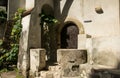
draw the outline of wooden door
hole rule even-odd
[[[78,39],[79,30],[78,29],[76,25],[72,24],[68,24],[67,26],[63,27],[62,31],[61,32],[61,48],[73,49],[77,49]]]

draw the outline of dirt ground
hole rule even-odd
[[[0,74],[0,78],[16,78],[16,76],[17,72],[13,71],[8,71],[10,72],[5,72]]]

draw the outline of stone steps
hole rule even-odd
[[[61,73],[60,75],[61,71],[61,66],[57,65],[53,66],[49,66],[48,69],[49,70],[44,71],[46,70],[43,70],[39,72],[40,76],[38,77],[34,77],[37,78],[62,78],[60,77]]]
[[[57,71],[61,70],[61,66],[59,65],[55,65],[57,66],[49,66],[48,69],[50,71]]]
[[[45,71],[45,70],[39,72],[40,76],[39,74],[39,77],[34,77],[37,78],[90,78],[86,76],[88,75],[83,76],[85,75],[83,74],[87,74],[86,69],[84,70],[80,69],[85,72],[83,73],[82,71],[80,76],[72,77],[65,77],[63,76],[61,70],[62,72],[62,69],[60,65],[56,65],[54,66],[50,66],[49,65],[48,70]],[[94,66],[92,70],[94,72],[92,73],[91,74],[91,78],[120,78],[120,70],[116,69],[112,69],[111,67],[101,66],[96,66],[92,65]],[[83,64],[83,66],[81,65],[82,68],[86,68],[87,64]],[[105,69],[100,69],[101,67]],[[95,68],[97,69],[94,69]]]

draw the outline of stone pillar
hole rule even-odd
[[[29,35],[29,32],[31,32],[30,27],[31,19],[33,21],[31,18],[32,15],[33,17],[33,14],[28,14],[30,15],[27,15],[23,17],[21,22],[22,24],[22,30],[20,40],[19,52],[18,57],[18,61],[17,65],[18,69],[21,73],[21,74],[25,76],[25,78],[29,75],[30,63],[30,54],[29,50],[31,47],[29,49],[29,43],[28,42],[30,33]],[[33,8],[34,8],[35,2],[34,0],[28,0],[30,1],[26,0],[18,1],[16,3],[16,0],[10,0],[12,1],[14,2],[12,3],[9,2],[11,1],[9,0],[8,12],[9,14],[8,15],[8,19],[12,19],[12,17],[17,10],[19,8],[26,9],[24,10],[29,10]],[[33,42],[36,40],[32,41]],[[13,7],[14,6],[16,7]]]
[[[29,15],[25,16],[22,20],[22,26],[23,26],[22,30],[19,44],[19,48],[18,61],[17,66],[20,72],[22,72],[23,75],[26,76],[28,75],[26,74],[29,68],[29,58],[30,58],[29,56],[30,52],[29,54],[28,43],[29,29],[30,22],[31,16],[32,15]]]
[[[46,50],[44,49],[30,49],[30,73],[31,75],[35,75],[37,73],[46,66],[46,59],[45,58],[46,54]]]
[[[92,49],[93,51],[92,42],[92,38],[87,38],[86,41],[86,47],[88,56],[88,60],[87,58],[89,64],[93,64],[92,57]]]
[[[85,34],[79,34],[78,37],[78,49],[86,49],[86,45],[87,35]]]
[[[94,63],[92,61],[92,39],[90,35],[84,34],[79,34],[78,37],[78,49],[82,49],[80,50],[84,49],[82,50],[86,49],[87,50],[88,58],[87,59],[89,64],[90,64]]]

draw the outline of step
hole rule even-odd
[[[40,74],[40,78],[53,78],[53,73],[49,71],[41,71]]]
[[[48,69],[50,71],[60,71],[62,69],[60,65],[55,65],[57,66],[49,66]]]
[[[87,78],[85,77],[75,76],[77,77],[61,77],[64,78]]]
[[[109,70],[113,69],[117,69],[116,68],[111,66],[101,65],[94,64],[93,66],[92,64],[92,68],[97,70],[102,69],[111,69]]]
[[[34,77],[37,78],[61,78],[60,74],[61,76],[61,72],[57,71],[40,71],[40,76],[38,77]]]

